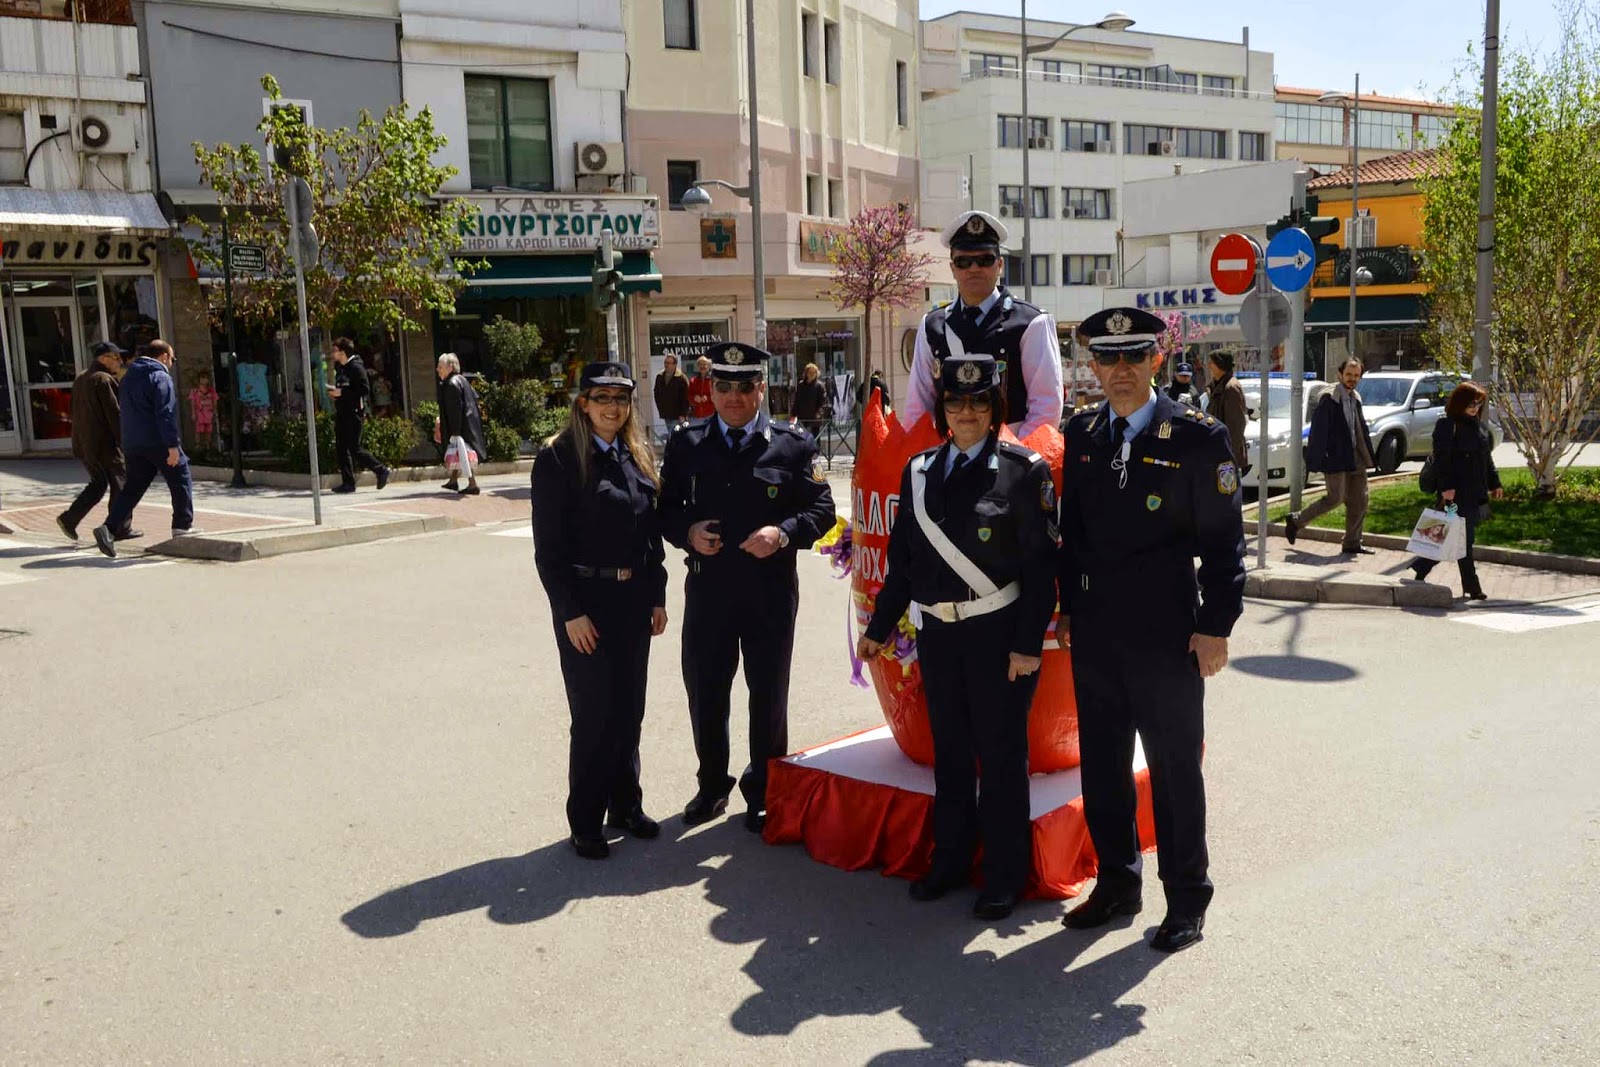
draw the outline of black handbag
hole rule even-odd
[[[1434,455],[1430,454],[1425,460],[1418,477],[1418,486],[1424,493],[1435,493],[1439,492],[1438,479],[1438,473]]]

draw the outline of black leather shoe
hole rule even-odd
[[[356,486],[353,484],[341,484],[334,487],[331,491],[335,493],[344,494],[351,494],[356,492]]]
[[[604,838],[573,834],[570,838],[570,842],[574,850],[580,857],[593,860],[606,859],[610,854],[610,848],[608,843]]]
[[[909,894],[913,899],[924,902],[938,900],[951,891],[965,885],[968,879],[964,876],[948,870],[942,870],[936,867],[920,878],[912,882],[909,888]]]
[[[1295,515],[1291,514],[1285,517],[1285,533],[1287,541],[1290,545],[1294,545],[1297,539],[1300,527],[1299,521]]]
[[[696,794],[683,811],[683,822],[689,826],[696,826],[710,821],[723,813],[727,806],[727,797],[709,794],[702,791]]]
[[[385,467],[376,472],[376,486],[378,490],[383,490],[388,483],[390,476],[390,472],[389,468]]]
[[[605,827],[621,830],[636,838],[643,839],[653,839],[659,836],[660,830],[659,823],[647,816],[641,809],[623,817],[611,817],[606,820]]]
[[[104,525],[94,528],[93,534],[97,547],[102,554],[109,558],[115,558],[117,554],[114,537],[110,529]]]
[[[973,916],[982,921],[997,921],[1009,917],[1020,899],[1019,894],[1008,892],[997,892],[985,890],[977,898],[973,907]]]
[[[1370,555],[1375,554],[1374,550],[1367,548],[1358,546],[1353,548],[1347,547],[1342,547],[1341,552],[1346,555]]]
[[[744,816],[744,828],[752,832],[761,833],[764,829],[766,815],[765,811],[748,810]]]
[[[75,542],[79,540],[79,536],[75,524],[69,524],[66,517],[66,513],[57,514],[55,521],[62,534],[70,540]]]
[[[462,488],[457,490],[458,495],[462,496],[471,495],[478,495],[482,492],[479,487],[474,485],[469,485],[468,487]]]
[[[1150,946],[1154,950],[1167,953],[1175,953],[1203,940],[1202,929],[1204,920],[1204,916],[1182,917],[1169,915],[1163,921],[1151,939]]]
[[[459,483],[453,479],[442,484],[441,488],[452,491],[459,492],[460,488]]]
[[[1075,929],[1090,929],[1104,925],[1117,917],[1136,915],[1142,908],[1142,898],[1139,894],[1117,893],[1110,890],[1103,890],[1097,887],[1091,894],[1087,901],[1066,914],[1062,925]]]

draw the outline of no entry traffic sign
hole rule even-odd
[[[1219,242],[1212,254],[1210,262],[1210,275],[1217,288],[1227,295],[1242,295],[1253,287],[1261,251],[1254,240],[1243,234],[1227,234]]]

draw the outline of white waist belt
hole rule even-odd
[[[1018,599],[1020,595],[1020,581],[1015,581],[989,595],[971,600],[931,604],[915,603],[919,610],[947,624],[991,613],[1005,607]]]

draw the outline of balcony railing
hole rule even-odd
[[[133,26],[132,0],[0,0],[0,17],[6,16],[80,22],[90,24],[105,24]]]
[[[1028,75],[1030,82],[1049,82],[1087,86],[1203,96],[1207,97],[1271,101],[1275,97],[1271,91],[1232,89],[1119,77],[1106,77],[1038,70],[1029,70]],[[963,77],[963,82],[995,78],[1017,80],[1021,72],[1015,68],[969,68]]]

